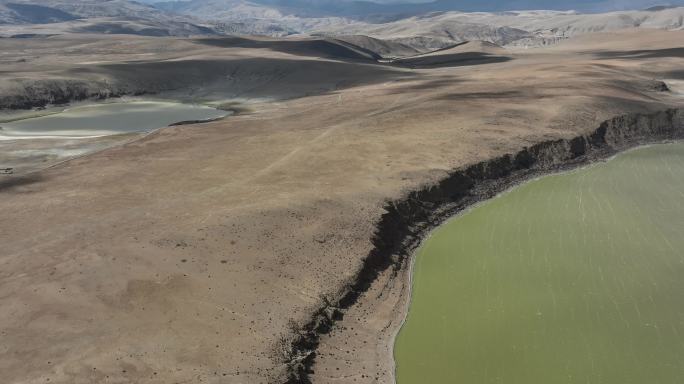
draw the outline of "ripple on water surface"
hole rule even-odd
[[[505,384],[594,383],[610,384],[679,383],[684,377],[684,143],[675,143],[642,148],[624,153],[609,161],[569,173],[536,179],[484,204],[438,228],[420,249],[414,266],[412,300],[407,319],[395,343],[398,384],[431,383]]]

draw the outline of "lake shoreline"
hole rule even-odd
[[[439,231],[444,230],[458,221],[480,209],[484,209],[499,199],[506,199],[508,195],[517,193],[523,187],[536,182],[541,182],[548,178],[568,176],[589,172],[596,167],[606,165],[610,162],[616,161],[631,153],[651,149],[660,148],[661,151],[665,151],[673,145],[682,145],[684,139],[671,139],[640,144],[618,151],[607,157],[598,159],[564,169],[549,172],[521,180],[488,199],[478,201],[447,218],[441,223],[427,232],[408,259],[405,271],[407,277],[402,277],[405,290],[400,313],[401,320],[398,326],[394,327],[387,347],[391,350],[392,362],[392,382],[397,383],[397,368],[396,359],[397,340],[404,329],[409,319],[409,314],[413,305],[415,293],[416,265],[419,259],[427,256],[429,245],[435,236],[440,237]],[[408,380],[413,383],[416,380]],[[424,282],[426,277],[422,276]],[[415,333],[415,326],[413,332]]]
[[[409,289],[401,292],[399,315],[401,319],[399,326],[389,323],[393,330],[385,347],[391,360],[392,373],[395,369],[393,352],[395,338],[404,322],[410,301],[411,268],[415,253],[433,230],[460,213],[517,185],[541,176],[571,170],[598,161],[606,160],[620,152],[643,145],[684,139],[684,109],[674,108],[648,114],[632,114],[620,116],[605,121],[593,132],[568,139],[545,141],[524,149],[515,154],[508,154],[468,166],[456,169],[440,181],[408,193],[401,199],[388,202],[385,206],[386,212],[376,225],[376,234],[373,240],[373,248],[364,260],[355,278],[342,292],[336,300],[328,302],[314,313],[309,322],[302,327],[292,344],[291,352],[287,362],[289,374],[287,383],[307,383],[315,362],[316,351],[322,335],[329,333],[337,321],[344,317],[344,311],[354,305],[371,286],[381,273],[389,270],[393,279],[408,271]]]
[[[129,143],[164,128],[182,125],[199,124],[219,121],[235,114],[233,110],[225,107],[183,103],[179,101],[155,99],[119,99],[96,103],[78,103],[53,109],[39,111],[6,113],[0,124],[0,144],[6,155],[0,157],[0,168],[7,166],[18,170],[22,175],[50,168],[71,160],[96,153],[106,149]],[[81,118],[94,127],[99,123],[94,120],[104,120],[102,129],[92,129],[75,124],[72,129],[69,120],[60,122],[64,131],[47,129],[43,131],[35,129],[32,124],[36,126],[45,125],[49,119],[63,119],[79,113],[85,115]],[[139,128],[133,120],[129,124],[106,122],[114,115],[103,108],[131,109],[122,111],[119,115],[129,114],[133,117],[159,120],[141,122]],[[151,117],[150,113],[136,108],[158,108],[157,117]],[[117,124],[121,126],[105,128],[108,124]],[[171,113],[178,115],[163,117]],[[22,130],[23,125],[31,128]],[[183,109],[175,112],[170,109]],[[70,154],[78,151],[77,155]],[[147,113],[147,117],[140,114]]]

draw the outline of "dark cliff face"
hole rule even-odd
[[[670,109],[650,114],[633,114],[621,116],[605,121],[592,133],[574,138],[542,142],[513,154],[508,154],[456,170],[437,183],[409,193],[401,199],[388,202],[385,206],[386,213],[379,220],[373,240],[374,247],[364,260],[355,278],[335,301],[326,301],[312,316],[310,321],[297,330],[286,362],[289,368],[289,375],[284,381],[289,384],[300,383],[310,383],[309,374],[313,367],[320,336],[329,332],[337,321],[343,318],[344,310],[354,305],[362,294],[367,291],[379,274],[391,268],[397,271],[406,266],[410,256],[427,233],[448,218],[477,202],[490,198],[515,184],[535,176],[571,168],[597,160],[605,159],[622,150],[639,145],[684,138],[684,109]]]
[[[15,92],[10,92],[0,95],[0,109],[14,110],[19,109],[29,109],[39,107],[45,107],[49,105],[55,105],[66,104],[75,101],[91,100],[93,99],[97,100],[140,93],[133,89],[127,89],[118,87],[114,87],[104,82],[89,82],[77,80],[63,79],[57,79],[53,80],[42,80],[17,83]]]

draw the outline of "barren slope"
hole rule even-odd
[[[683,32],[642,31],[597,35],[549,50],[530,50],[496,63],[414,70],[283,52],[277,45],[253,48],[208,45],[196,41],[167,39],[160,44],[143,39],[85,43],[70,54],[36,54],[32,60],[3,67],[3,78],[19,73],[42,73],[60,77],[71,64],[104,59],[108,64],[86,64],[77,77],[125,78],[130,64],[157,74],[161,68],[175,74],[198,68],[197,76],[226,76],[218,68],[243,60],[234,80],[250,95],[279,97],[282,89],[295,90],[296,99],[250,104],[251,112],[214,123],[168,128],[140,140],[31,175],[0,179],[0,244],[0,371],[9,383],[92,383],[96,382],[183,383],[285,382],[293,330],[305,323],[327,298],[333,299],[355,273],[372,247],[373,227],[383,213],[384,202],[443,176],[451,169],[520,149],[542,140],[572,136],[595,129],[599,122],[618,114],[659,110],[683,103],[681,98],[663,90],[659,79],[681,77]],[[405,270],[393,279],[384,274],[321,343],[310,378],[315,382],[391,382],[391,339],[405,301]],[[53,49],[53,41],[25,40],[27,53]],[[155,46],[155,60],[135,59],[131,52],[148,52]],[[278,74],[262,82],[255,74],[268,70]],[[198,67],[201,60],[221,63],[218,67]],[[315,81],[334,86],[310,88]],[[337,86],[342,72],[346,86]]]
[[[573,37],[588,33],[605,32],[627,29],[654,29],[677,30],[683,27],[684,8],[667,8],[650,11],[628,11],[593,14],[580,14],[573,12],[549,11],[517,11],[496,13],[478,12],[469,13],[457,12],[439,12],[411,17],[380,24],[359,22],[354,24],[336,27],[332,25],[321,28],[321,32],[340,35],[360,34],[391,41],[404,43],[419,49],[433,48],[441,48],[461,42],[472,40],[484,40],[501,45],[534,46],[551,44]]]

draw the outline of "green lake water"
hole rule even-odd
[[[134,101],[130,102],[97,104],[73,107],[62,112],[41,117],[30,118],[6,123],[0,123],[0,140],[7,140],[41,138],[65,138],[103,136],[124,133],[149,131],[182,121],[211,119],[226,116],[228,112],[205,106],[169,102],[151,101]]]
[[[480,205],[438,228],[419,250],[413,269],[412,298],[408,316],[394,346],[398,384],[487,383],[524,384],[655,384],[684,382],[684,143],[674,143],[641,148],[621,154],[609,161],[568,173],[536,179]]]

